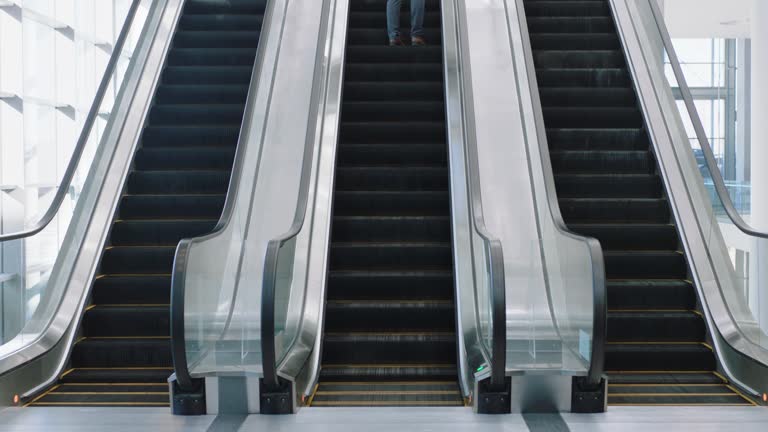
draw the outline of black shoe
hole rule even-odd
[[[404,45],[400,37],[399,36],[397,37],[389,40],[389,45],[392,46],[402,46]]]
[[[423,37],[419,36],[416,36],[411,39],[411,45],[414,46],[425,46],[427,45],[426,41]]]

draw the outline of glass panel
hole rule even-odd
[[[99,7],[99,16],[94,16],[93,2],[40,0],[27,0],[18,8],[0,8],[0,35],[3,44],[0,56],[0,228],[3,234],[19,232],[34,227],[53,202],[109,59],[116,39],[124,26],[131,0],[114,0]],[[39,305],[56,299],[47,299],[47,281],[56,260],[106,125],[116,95],[122,83],[121,75],[111,76],[109,91],[98,111],[105,113],[93,127],[72,183],[56,217],[43,231],[29,238],[0,243],[0,281],[2,288],[0,305],[0,354],[21,347],[39,335],[21,330],[34,318]],[[121,56],[128,61],[144,25],[151,0],[141,0],[140,10],[130,29],[131,36]],[[100,39],[95,37],[94,28],[97,21],[101,30]]]
[[[750,55],[746,40],[706,39],[674,39],[673,46],[682,66],[683,78],[690,87],[696,110],[691,114],[683,101],[680,86],[665,51],[665,75],[669,86],[675,96],[683,127],[688,140],[682,140],[693,154],[709,203],[709,209],[703,209],[696,215],[705,231],[707,246],[717,274],[717,283],[724,298],[732,318],[745,338],[763,349],[768,349],[768,322],[760,322],[761,311],[760,290],[766,287],[760,286],[756,277],[760,264],[759,257],[764,241],[745,234],[734,224],[726,213],[724,204],[714,187],[713,173],[704,159],[705,137],[698,137],[693,126],[696,122],[701,125],[713,152],[718,171],[725,180],[725,185],[736,209],[748,223],[752,218],[750,168],[750,130],[749,107],[743,104],[749,100],[751,89],[750,74],[743,70],[750,63],[743,60]],[[648,20],[648,33],[660,47],[664,45],[656,21]],[[670,28],[670,33],[675,34],[681,29]],[[664,24],[671,26],[677,24],[673,21]],[[752,80],[765,78],[752,75]]]

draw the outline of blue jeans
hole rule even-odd
[[[400,13],[402,0],[387,0],[387,31],[390,40],[397,38],[400,34]],[[425,0],[410,0],[411,12],[411,37],[423,36],[423,24],[425,12]]]

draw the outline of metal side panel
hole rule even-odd
[[[53,299],[47,307],[37,309],[42,314],[49,314],[50,318],[41,336],[0,361],[0,371],[8,371],[0,377],[0,406],[13,403],[13,395],[30,396],[54,382],[64,368],[86,305],[96,270],[126,179],[160,75],[184,0],[160,0],[153,3],[134,56],[135,60],[129,70],[120,93],[115,103],[114,119],[107,126],[80,199],[72,217],[73,222],[66,235],[49,280],[49,291]]]
[[[610,0],[614,16],[649,131],[673,212],[691,269],[708,327],[713,338],[713,347],[723,371],[728,378],[752,396],[758,396],[768,388],[768,375],[766,365],[754,360],[765,356],[744,335],[733,317],[740,305],[729,303],[726,295],[736,287],[728,252],[718,230],[716,218],[711,209],[711,202],[703,184],[697,164],[691,151],[680,113],[665,76],[662,61],[663,46],[658,41],[658,36],[651,33],[653,14],[648,1]]]

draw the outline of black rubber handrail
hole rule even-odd
[[[708,170],[712,177],[714,187],[728,217],[737,228],[748,236],[764,239],[768,238],[768,233],[757,230],[745,221],[734,205],[717,163],[711,144],[701,121],[683,71],[670,36],[663,19],[663,14],[656,3],[649,2],[657,28],[667,54],[687,111],[693,125],[697,140],[700,144]]]
[[[172,361],[177,384],[183,390],[189,391],[195,387],[190,371],[186,350],[185,315],[186,282],[190,249],[196,244],[202,243],[222,235],[231,223],[235,204],[241,190],[240,180],[244,169],[245,145],[250,136],[251,124],[249,120],[253,117],[254,105],[256,98],[254,84],[259,82],[265,59],[265,42],[270,35],[275,2],[270,0],[265,11],[260,39],[251,75],[249,90],[246,100],[244,113],[234,159],[232,171],[221,216],[213,230],[204,236],[182,239],[178,245],[175,253],[172,273],[170,315],[171,320],[170,335]],[[220,338],[227,332],[230,326],[235,302],[233,298],[224,328],[221,333]],[[236,297],[239,285],[236,286],[232,297]],[[274,84],[274,80],[270,89],[270,101]],[[279,56],[278,48],[275,65]],[[239,279],[235,277],[236,285]]]
[[[127,13],[123,27],[116,41],[93,101],[74,149],[60,184],[52,201],[45,213],[32,227],[21,231],[5,234],[0,234],[0,242],[15,240],[32,236],[40,232],[48,226],[57,214],[68,192],[75,175],[96,120],[99,114],[99,109],[110,86],[110,83],[115,72],[134,20],[141,0],[133,0]]]
[[[489,286],[491,334],[490,352],[484,354],[490,366],[490,388],[503,390],[505,386],[506,366],[506,285],[503,247],[501,241],[492,234],[486,225],[483,208],[479,168],[479,160],[474,121],[467,111],[467,107],[472,106],[467,101],[472,99],[472,89],[465,86],[465,82],[471,82],[471,70],[462,67],[466,40],[462,38],[466,24],[458,6],[455,10],[456,40],[456,61],[460,66],[458,83],[462,109],[463,141],[465,150],[468,189],[470,202],[472,226],[476,234],[482,239],[486,258],[486,270],[489,277]],[[477,321],[477,330],[482,333],[481,323]],[[484,339],[482,334],[479,334],[480,340]],[[480,288],[475,286],[475,293]]]
[[[261,313],[262,366],[264,383],[267,388],[278,388],[280,384],[278,373],[278,363],[275,333],[276,326],[275,317],[279,257],[282,247],[289,242],[296,239],[305,224],[311,183],[314,154],[316,129],[308,128],[302,161],[299,193],[292,223],[287,231],[268,242],[265,255],[263,274]],[[331,22],[334,15],[331,11],[336,9],[339,0],[334,0],[332,7],[330,2],[323,6],[321,16],[328,17],[328,21],[324,24],[327,34],[326,39],[318,41],[318,57],[313,80],[323,79],[323,87],[313,85],[313,94],[311,100],[311,110],[309,118],[316,118],[320,107],[316,100],[323,96],[330,80],[330,70],[325,70],[325,75],[320,75],[323,65],[321,45],[331,39],[333,30],[327,31],[333,27]],[[323,127],[320,123],[315,127]]]

